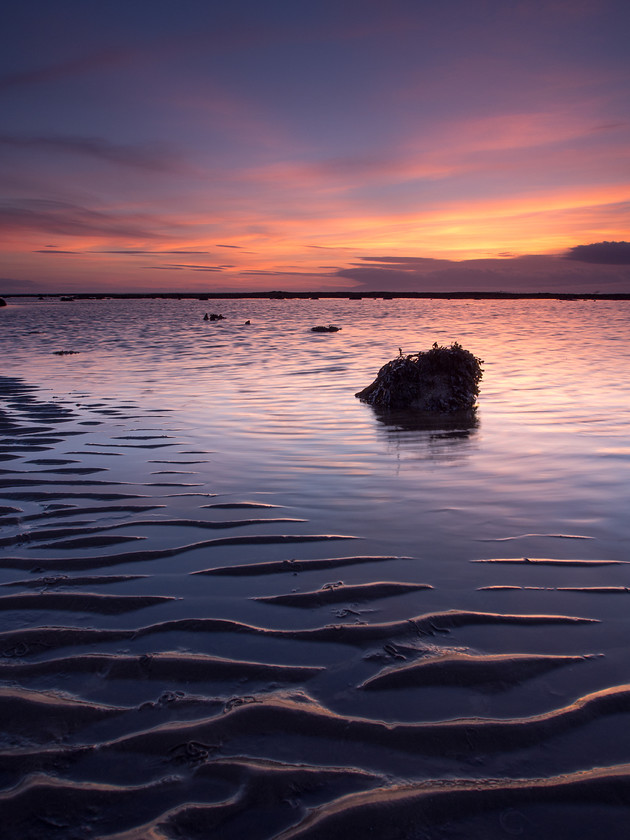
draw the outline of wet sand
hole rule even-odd
[[[491,557],[474,560],[486,571],[482,610],[463,605],[436,611],[426,599],[435,591],[428,566],[416,570],[422,558],[361,553],[358,533],[314,533],[308,521],[277,505],[242,498],[216,499],[214,490],[177,466],[205,464],[208,456],[170,427],[169,415],[153,412],[154,433],[146,432],[143,407],[108,403],[75,410],[18,378],[0,377],[2,583],[0,587],[0,708],[3,719],[0,798],[5,840],[92,838],[106,840],[230,839],[329,840],[373,836],[381,839],[623,836],[609,832],[627,816],[630,776],[625,722],[630,712],[630,687],[613,668],[601,673],[599,689],[561,698],[562,679],[576,686],[605,662],[605,624],[593,599],[629,592],[628,587],[598,579],[567,587],[564,568],[604,573],[628,561],[554,557]],[[548,592],[566,593],[567,613],[546,609]],[[134,481],[121,467],[131,449],[140,477]],[[542,696],[526,714],[509,712],[532,704],[533,686],[542,687]],[[532,598],[526,610],[508,608],[511,596]],[[382,620],[379,612],[395,603],[399,618]],[[333,579],[349,571],[359,572],[361,583]],[[513,569],[508,583],[500,576],[502,568]],[[486,643],[495,635],[503,653]]]

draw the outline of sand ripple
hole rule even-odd
[[[0,572],[0,715],[0,806],[5,840],[209,840],[342,840],[529,836],[549,840],[564,836],[614,836],[605,827],[627,818],[630,685],[619,682],[615,646],[603,644],[624,599],[600,597],[630,592],[623,561],[598,556],[592,538],[573,533],[523,534],[495,542],[554,538],[559,548],[575,546],[578,556],[463,558],[464,582],[443,593],[423,557],[347,552],[360,533],[319,533],[310,511],[283,509],[271,493],[217,496],[205,450],[172,427],[165,411],[152,411],[150,423],[138,421],[149,413],[130,403],[53,400],[18,378],[0,377]],[[197,465],[193,486],[175,469],[156,470],[155,465]]]

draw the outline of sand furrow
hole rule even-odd
[[[212,521],[198,520],[135,520],[110,524],[93,525],[88,522],[73,522],[72,527],[31,530],[0,539],[0,546],[18,545],[22,543],[43,543],[47,540],[60,540],[64,538],[75,538],[70,542],[54,542],[40,547],[44,548],[66,548],[81,547],[81,540],[85,540],[85,547],[100,545],[97,541],[90,540],[88,535],[107,531],[133,527],[137,529],[161,527],[197,528],[203,530],[218,530],[269,524],[304,523],[305,519],[285,518],[258,519]],[[105,545],[109,539],[110,544],[127,539],[145,539],[145,536],[127,538],[103,538]]]
[[[181,684],[197,681],[234,679],[241,680],[279,680],[289,682],[296,682],[312,678],[324,669],[314,666],[286,666],[199,655],[159,653],[136,656],[105,654],[88,654],[36,662],[13,664],[0,664],[0,678],[8,680],[19,680],[42,675],[80,673],[97,674],[104,679],[148,679],[176,681]]]
[[[52,549],[53,550],[76,550],[107,547],[126,543],[143,541],[147,539],[146,536],[134,535],[94,535],[92,536],[83,536],[72,539],[65,539],[34,545],[31,541],[29,547],[40,550]]]
[[[255,695],[232,698],[218,714],[190,721],[174,722],[131,734],[101,745],[101,750],[136,751],[150,754],[167,753],[177,743],[200,742],[228,743],[233,740],[264,734],[271,739],[280,733],[289,737],[301,736],[368,745],[379,748],[424,755],[444,755],[452,753],[454,759],[535,745],[608,716],[626,715],[630,713],[630,685],[625,684],[590,694],[566,706],[533,717],[500,719],[471,718],[431,723],[401,723],[346,716],[330,711],[301,692],[297,700],[291,695]]]
[[[96,593],[41,592],[0,596],[0,610],[49,610],[74,611],[107,614],[119,614],[177,600],[174,596],[126,595],[112,595]]]
[[[339,583],[327,584],[319,590],[306,592],[296,592],[285,594],[255,597],[253,600],[276,605],[304,608],[310,608],[334,603],[371,600],[423,590],[433,589],[429,584],[393,582],[376,582],[351,586]]]
[[[305,804],[318,805],[340,794],[372,788],[384,780],[374,774],[351,768],[319,767],[235,757],[231,759],[221,759],[193,769],[191,782],[196,794],[196,804],[182,803],[182,780],[174,774],[144,785],[132,785],[71,782],[40,774],[34,775],[17,788],[0,796],[3,810],[9,817],[10,834],[4,835],[11,840],[23,840],[24,836],[38,840],[55,836],[69,826],[66,814],[73,813],[89,836],[110,837],[164,837],[160,830],[161,823],[172,823],[179,836],[210,837],[217,830],[222,834],[224,825],[244,814],[253,829],[259,813],[268,829],[275,826],[273,833],[293,823],[295,812],[303,813]]]
[[[19,735],[31,740],[46,742],[58,741],[75,731],[92,723],[116,717],[129,710],[124,708],[102,705],[55,693],[29,690],[17,687],[0,687],[0,714],[4,722],[3,729],[13,737]]]
[[[553,805],[565,803],[583,808],[584,804],[614,806],[625,809],[630,789],[630,764],[609,767],[599,767],[579,772],[545,778],[450,779],[395,785],[339,798],[336,802],[317,808],[294,827],[277,835],[273,840],[345,840],[349,837],[378,836],[380,840],[403,840],[412,831],[418,836],[435,836],[441,823],[453,825],[464,818],[497,809],[503,810],[541,803]],[[548,826],[551,832],[544,837],[557,837],[558,826]],[[504,830],[500,836],[522,832]]]
[[[59,501],[66,501],[70,499],[87,499],[99,501],[113,501],[130,499],[143,499],[150,498],[147,494],[131,493],[120,493],[100,492],[96,493],[86,492],[69,492],[41,491],[34,490],[30,491],[15,491],[3,492],[2,496],[6,499],[18,501],[32,501],[46,503],[53,503]]]
[[[250,738],[258,739],[258,749],[264,749],[263,737],[272,745],[277,737],[318,739],[323,742],[344,743],[345,760],[354,762],[353,744],[360,752],[365,748],[406,753],[413,755],[451,757],[457,764],[464,760],[473,764],[478,757],[553,743],[554,739],[572,732],[579,738],[584,727],[605,719],[630,714],[630,685],[625,684],[587,695],[570,704],[532,717],[499,719],[470,718],[428,723],[403,723],[347,716],[333,712],[301,692],[235,696],[223,701],[181,697],[172,701],[205,716],[175,720],[141,729],[151,712],[159,703],[144,704],[140,709],[112,707],[20,689],[6,689],[0,700],[8,711],[23,712],[25,717],[11,726],[32,737],[51,726],[74,731],[78,726],[128,713],[136,723],[136,731],[96,745],[100,754],[131,753],[181,758],[181,763],[201,764],[216,757],[218,745],[227,750],[232,742]],[[79,745],[40,749],[26,748],[5,750],[1,757],[6,766],[27,759],[32,768],[41,768],[46,762],[71,758],[85,751],[87,745]],[[202,752],[193,745],[215,744],[215,749]],[[40,712],[51,713],[51,721],[41,719]]]
[[[227,576],[253,576],[288,572],[293,574],[304,571],[310,571],[368,563],[378,563],[393,560],[412,560],[413,558],[394,556],[352,556],[337,558],[327,558],[303,560],[291,559],[286,560],[254,563],[217,567],[191,572],[193,574]]]
[[[558,625],[576,626],[598,622],[594,619],[559,615],[519,615],[458,611],[449,611],[424,614],[403,621],[369,624],[338,624],[308,629],[270,629],[228,619],[202,618],[175,619],[136,629],[120,629],[65,627],[38,627],[0,632],[0,657],[28,656],[46,649],[54,649],[67,646],[136,638],[164,633],[232,633],[304,641],[327,642],[356,646],[398,638],[424,638],[440,633],[448,633],[451,629],[473,625],[539,626]]]
[[[149,824],[142,825],[130,830],[107,836],[107,840],[161,840],[173,836],[183,836],[197,839],[213,837],[230,838],[273,836],[295,820],[295,813],[304,813],[305,808],[330,800],[341,793],[370,789],[383,781],[378,776],[356,768],[316,767],[236,757],[232,759],[217,760],[196,770],[195,777],[207,783],[218,777],[228,779],[238,787],[235,794],[219,803],[207,804],[202,802],[186,803],[163,813]]]
[[[213,509],[271,509],[284,507],[281,505],[246,502],[227,502],[225,503],[218,503],[201,506],[204,508]]]
[[[100,556],[90,556],[74,558],[38,558],[37,562],[40,568],[66,570],[92,568],[134,562],[144,562],[168,557],[172,557],[200,549],[228,546],[251,545],[281,545],[286,544],[359,539],[357,537],[342,535],[257,535],[217,538],[169,548],[132,552],[121,554]],[[3,559],[4,565],[10,568],[27,569],[32,567],[33,558],[12,557]]]
[[[630,561],[621,560],[595,559],[574,559],[552,558],[520,557],[518,558],[493,558],[477,559],[470,562],[477,563],[514,564],[531,565],[531,566],[540,565],[567,566],[585,567],[592,566],[597,567],[611,565],[622,565],[630,563]]]
[[[64,588],[69,586],[98,585],[103,585],[123,582],[150,577],[147,575],[113,575],[91,576],[72,576],[60,574],[41,578],[23,579],[16,581],[12,581],[1,584],[4,587],[16,587],[27,588],[48,589],[52,587],[59,587]]]
[[[124,785],[86,782],[71,782],[48,775],[39,774],[27,777],[22,784],[0,795],[0,806],[3,816],[3,840],[50,840],[54,838],[76,838],[93,837],[98,833],[115,831],[154,817],[156,811],[172,806],[180,800],[181,782],[173,776],[143,785]]]
[[[478,686],[493,690],[500,690],[511,687],[556,668],[581,663],[593,658],[590,653],[577,656],[522,654],[476,655],[457,653],[428,658],[407,665],[386,669],[363,683],[360,688],[367,690],[383,690],[435,685],[474,688]]]
[[[166,507],[164,504],[146,504],[144,505],[106,505],[90,507],[85,507],[73,506],[69,509],[63,510],[49,510],[23,516],[23,521],[35,521],[86,515],[90,514],[127,513],[142,513]]]

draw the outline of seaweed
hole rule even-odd
[[[386,409],[413,408],[418,410],[445,413],[474,409],[479,391],[479,383],[483,374],[482,361],[455,341],[451,346],[439,346],[436,341],[430,350],[407,355],[401,354],[380,369],[374,382],[355,395],[364,402]]]

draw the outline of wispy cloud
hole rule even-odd
[[[147,266],[147,268],[163,270],[184,270],[197,271],[220,272],[233,267],[228,265],[210,266],[202,265],[180,264],[174,264],[171,263],[157,266]]]
[[[102,49],[94,53],[68,60],[7,74],[0,76],[0,91],[26,86],[43,84],[83,75],[101,67],[118,63],[126,58],[126,53],[121,50]]]
[[[130,214],[111,212],[104,212],[65,202],[43,199],[30,199],[0,204],[0,229],[11,234],[26,232],[46,233],[74,237],[88,236],[145,239],[155,238],[157,234],[151,229],[150,220],[137,214]]]
[[[103,138],[74,136],[15,136],[4,134],[0,136],[0,145],[38,152],[46,151],[85,156],[119,165],[155,172],[191,173],[192,168],[184,162],[182,157],[164,143],[157,143],[136,145],[113,143]]]
[[[158,250],[136,249],[108,249],[99,251],[91,250],[90,253],[107,254],[113,254],[127,256],[143,256],[150,255],[154,256],[165,255],[209,255],[210,252],[203,250]]]
[[[33,253],[52,254],[79,254],[82,252],[70,250],[64,250],[48,248],[43,249],[38,249],[33,251]]]
[[[31,290],[39,291],[39,285],[37,282],[26,279],[20,279],[9,277],[0,277],[0,293],[4,294],[17,293],[22,293]]]

